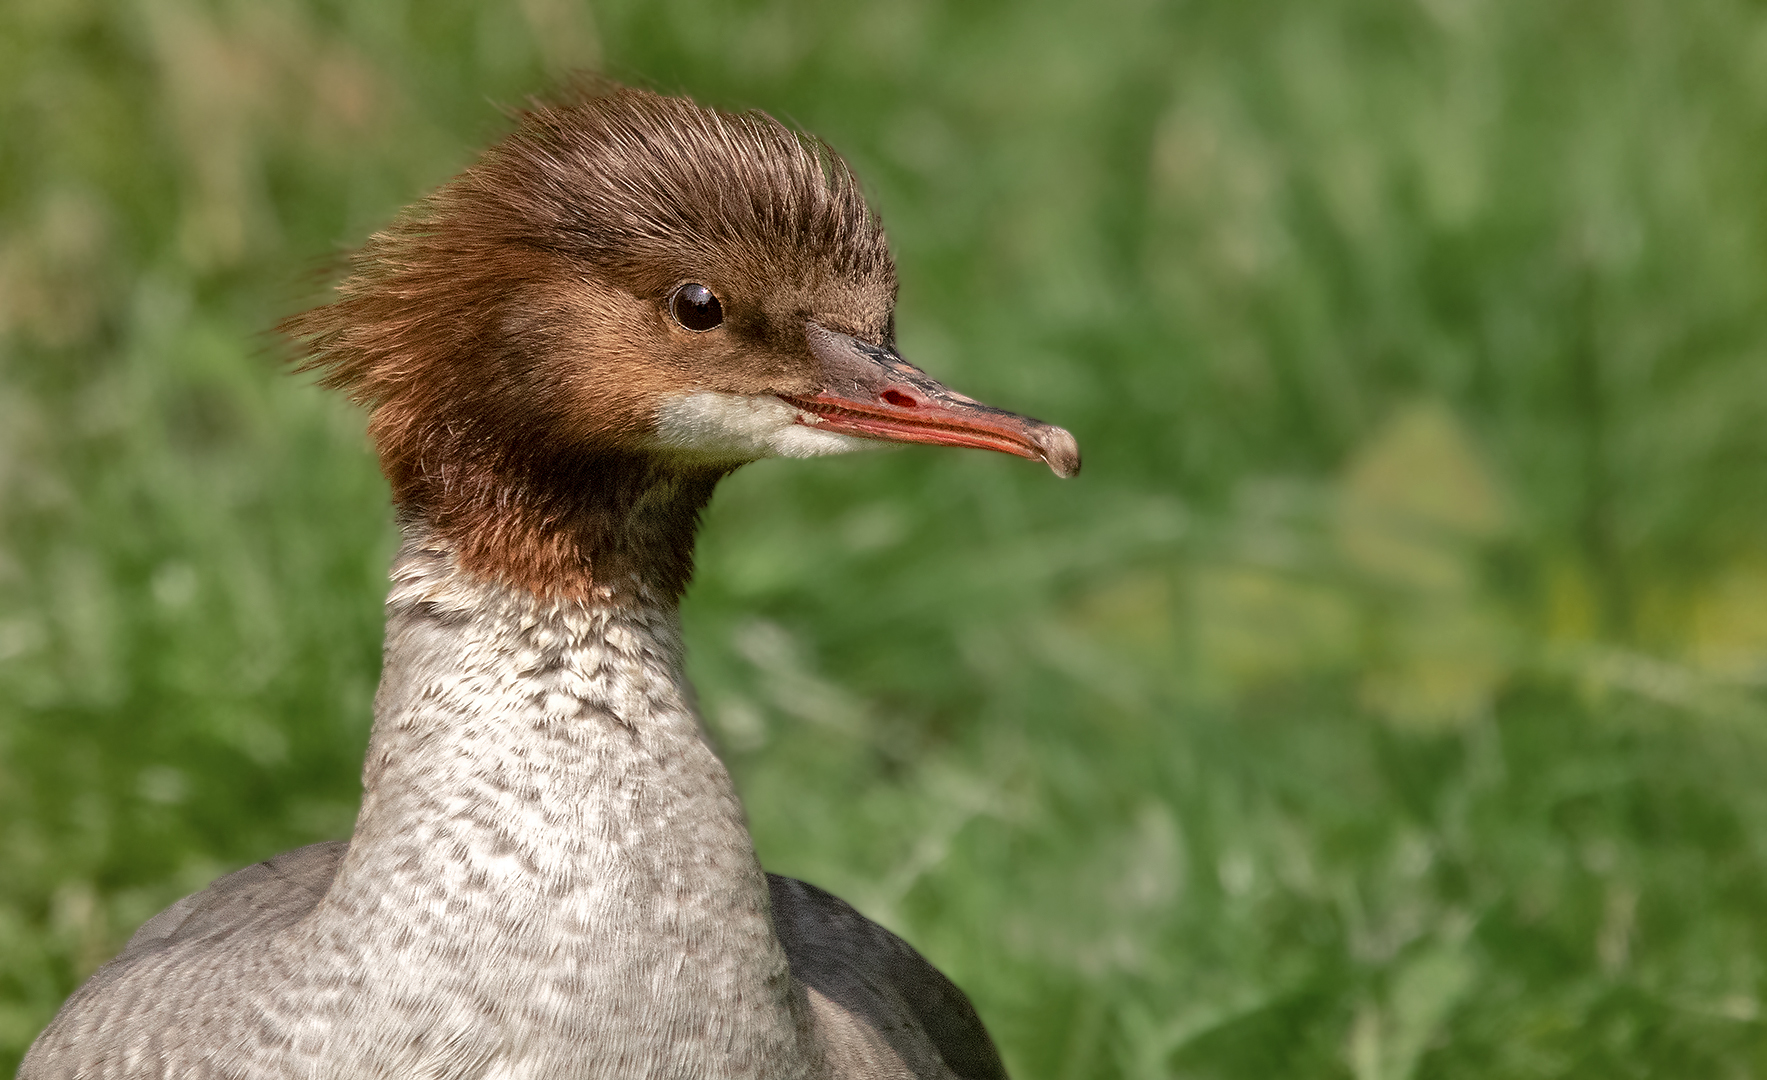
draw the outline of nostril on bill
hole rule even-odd
[[[905,408],[916,408],[920,404],[914,397],[897,390],[891,389],[883,392],[881,396],[883,401],[894,406]]]

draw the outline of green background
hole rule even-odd
[[[507,128],[500,110],[581,65],[728,107],[760,107],[827,138],[854,162],[890,232],[903,280],[899,338],[906,354],[963,391],[1070,427],[1087,457],[1075,482],[1007,457],[927,449],[744,468],[714,500],[685,617],[708,722],[740,781],[766,865],[825,885],[908,937],[970,991],[1018,1077],[1747,1077],[1767,1066],[1767,11],[1740,0],[1125,0],[864,4],[401,0],[7,0],[0,8],[0,1070],[143,918],[227,869],[350,829],[376,673],[391,516],[355,410],[283,371],[271,324],[322,294],[329,264]]]

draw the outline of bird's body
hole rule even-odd
[[[837,451],[861,436],[993,446],[1077,468],[1067,434],[956,397],[895,357],[887,336],[894,282],[880,236],[839,163],[762,118],[726,116],[673,99],[622,90],[528,113],[520,132],[398,230],[371,243],[339,302],[294,321],[316,364],[365,401],[407,538],[393,566],[385,659],[357,824],[350,841],[304,848],[227,877],[155,918],[72,998],[28,1054],[21,1077],[524,1077],[1004,1077],[989,1037],[962,994],[906,945],[823,892],[761,871],[730,777],[705,738],[683,673],[677,602],[689,574],[694,522],[718,478],[753,456]],[[724,202],[698,221],[682,199]],[[626,196],[656,220],[605,203]]]

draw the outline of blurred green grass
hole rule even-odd
[[[576,65],[779,115],[828,138],[855,162],[890,230],[904,284],[899,323],[905,352],[967,392],[1070,426],[1086,451],[1086,474],[1066,485],[1021,462],[934,451],[751,466],[725,485],[709,514],[686,618],[706,714],[741,783],[766,864],[826,885],[909,936],[972,993],[1018,1077],[1752,1076],[1767,1073],[1767,784],[1767,199],[1767,12],[1739,0],[1241,0],[870,5],[268,0],[10,0],[0,11],[0,1064],[15,1060],[64,995],[154,910],[229,868],[349,829],[376,673],[390,520],[357,414],[280,370],[267,326],[321,290],[323,267],[503,130],[499,111]]]

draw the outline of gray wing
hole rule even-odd
[[[204,949],[234,937],[265,938],[310,913],[327,892],[348,846],[345,842],[328,842],[303,847],[222,877],[203,890],[181,900],[143,925],[116,957],[93,974],[63,1006],[49,1026],[37,1037],[20,1069],[20,1080],[72,1074],[63,1055],[76,1054],[82,1060],[91,1056],[90,1049],[115,1037],[114,1018],[150,1014],[163,1003],[142,998],[145,988],[116,985],[137,965],[154,963],[170,951],[181,954],[174,963],[201,956]]]
[[[773,920],[794,978],[876,1032],[917,1075],[939,1075],[914,1067],[932,1051],[950,1074],[965,1080],[1004,1080],[1008,1077],[994,1044],[966,995],[908,944],[833,895],[795,879],[768,874]]]
[[[142,925],[108,967],[126,965],[139,956],[200,939],[225,939],[238,933],[267,934],[293,923],[313,910],[328,891],[349,844],[345,841],[329,841],[298,848],[220,878],[201,891],[184,898]]]

